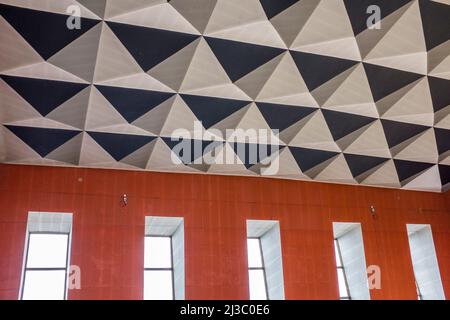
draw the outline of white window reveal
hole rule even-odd
[[[370,295],[368,283],[367,272],[361,225],[360,223],[347,223],[333,222],[334,243],[338,281],[340,299],[345,300],[370,300]]]
[[[430,225],[418,224],[407,224],[407,228],[410,250],[416,285],[417,295],[419,300],[445,300],[445,296],[440,275],[439,267],[434,245],[431,227]]]

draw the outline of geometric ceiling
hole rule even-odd
[[[266,176],[264,161],[278,162],[278,169],[271,177],[441,192],[450,189],[450,0],[170,0],[57,0],[0,0],[0,162],[11,163],[254,176]],[[181,128],[192,135],[184,139],[214,157],[225,154],[237,155],[235,163],[226,164],[189,160],[173,161],[178,142],[171,140],[173,132]],[[232,138],[222,135],[227,130],[265,130],[270,133],[270,141],[246,139],[242,134]],[[81,14],[81,29],[67,29],[67,7],[77,5]],[[375,4],[381,9],[380,29],[368,29],[366,9]],[[268,151],[251,160],[237,150],[259,150],[268,145]]]

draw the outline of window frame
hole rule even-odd
[[[266,300],[268,301],[270,300],[269,295],[267,280],[267,277],[265,265],[263,252],[261,240],[261,237],[247,237],[247,240],[258,240],[261,260],[261,267],[252,267],[248,266],[248,273],[250,276],[250,271],[253,270],[259,271],[263,271],[264,283],[265,288]],[[247,247],[247,257],[248,255],[248,245]],[[250,285],[249,288],[250,290]]]
[[[419,286],[415,278],[416,291],[417,295],[417,300],[424,300]]]
[[[338,238],[334,238],[334,246],[337,250],[338,251],[334,250],[340,262],[340,266],[336,265],[336,268],[338,276],[338,286],[339,284],[339,269],[341,269],[343,274],[344,280],[344,282],[348,296],[341,296],[340,291],[339,289],[339,300],[352,300],[348,284],[346,272],[344,266],[340,247]]]
[[[67,296],[68,294],[67,290],[68,280],[69,258],[70,254],[70,244],[71,240],[70,237],[71,232],[64,232],[42,231],[28,231],[27,233],[25,258],[23,270],[22,274],[21,279],[22,286],[20,294],[20,300],[23,300],[26,284],[26,275],[28,271],[65,271],[64,292],[63,300],[67,300]],[[32,234],[49,235],[67,235],[66,255],[65,268],[59,267],[54,268],[48,267],[41,268],[37,267],[28,267],[29,248],[30,244],[31,236]]]
[[[174,301],[175,299],[175,287],[174,266],[173,245],[173,235],[170,236],[158,235],[149,234],[144,236],[144,240],[145,242],[145,238],[169,238],[170,240],[170,268],[152,267],[145,267],[145,264],[144,267],[144,277],[146,271],[170,271],[171,273],[171,277],[172,295],[171,299],[168,301]],[[144,256],[146,253],[144,248],[144,250]],[[145,287],[144,289],[144,294],[145,292]]]

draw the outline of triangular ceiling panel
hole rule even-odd
[[[266,103],[257,103],[257,105],[262,114],[269,125],[273,130],[283,131],[290,126],[304,118],[313,113],[316,109],[297,106],[282,105]]]
[[[43,116],[45,116],[57,107],[75,95],[88,86],[87,84],[74,83],[41,79],[36,79],[8,76],[4,75],[0,77],[7,83]]]
[[[51,152],[79,134],[82,132],[80,131],[57,129],[53,129],[30,127],[24,127],[8,125],[6,127],[42,157],[46,156]]]
[[[384,158],[372,157],[360,155],[348,154],[343,154],[348,164],[354,178],[358,180],[357,178],[366,173],[365,177],[367,177],[367,171],[373,172],[383,164],[390,159]]]
[[[322,110],[322,111],[335,141],[337,141],[354,132],[370,124],[377,119],[361,116],[355,115],[339,112],[328,110]]]
[[[355,61],[342,59],[338,58],[312,54],[303,52],[291,51],[292,56],[310,91],[312,91],[345,71],[358,63]],[[317,68],[321,68],[323,72],[317,72]]]
[[[149,28],[118,23],[108,22],[108,26],[109,26],[138,63],[144,71],[148,71],[189,44],[199,37],[196,35],[159,29]]]
[[[239,79],[284,52],[284,50],[276,48],[257,45],[241,42],[219,39],[206,37],[206,39],[209,45],[216,56],[233,82]]]
[[[161,92],[115,87],[101,86],[97,85],[96,87],[118,112],[130,123],[137,119],[174,95],[173,93]]]
[[[97,60],[97,56],[100,40],[102,29],[102,24],[98,24],[50,58],[48,61],[52,64],[77,76],[86,81],[91,82],[93,81],[94,73]]]
[[[386,34],[368,53],[364,58],[364,61],[375,64],[383,65],[389,67],[423,74],[427,74],[427,60],[425,40],[422,28],[419,6],[418,2],[413,2],[410,6],[406,6],[406,10],[394,24]]]
[[[134,75],[143,72],[141,68],[130,53],[112,31],[107,24],[103,23],[102,26],[102,32],[99,45],[97,59],[94,74],[94,82],[98,82]]]
[[[450,5],[447,3],[440,3],[435,1],[419,0],[421,15],[427,48],[429,50],[430,50],[443,43],[450,39]]]
[[[316,8],[298,35],[290,48],[294,50],[349,59],[360,61],[361,57],[345,7],[342,1],[331,0],[329,1],[321,1]]]
[[[43,59],[21,35],[0,15],[0,30],[3,30],[0,34],[1,51],[0,68],[0,72],[4,72],[6,70],[15,68],[26,65],[44,61]]]
[[[80,29],[70,29],[66,27],[67,20],[68,16],[54,13],[33,10],[0,4],[0,13],[42,57],[44,60],[49,58],[86,32],[100,22],[98,21],[81,17]]]
[[[310,0],[306,1],[298,1],[293,4],[269,20],[276,29],[288,47],[291,47],[294,41],[297,37],[302,29],[303,29],[321,0]],[[279,4],[286,1],[277,1]]]
[[[270,19],[277,15],[281,12],[285,10],[300,0],[287,0],[283,1],[271,0],[260,0],[262,6],[265,12],[268,19]]]
[[[427,163],[409,161],[401,160],[394,160],[400,182],[401,182],[402,186],[408,183],[414,179],[419,175],[425,171],[433,166],[433,164]]]
[[[392,148],[418,135],[428,129],[429,127],[412,124],[406,123],[387,120],[381,120],[389,147]]]
[[[147,136],[143,136],[123,134],[110,133],[100,132],[88,132],[89,135],[106,151],[117,161],[121,160],[155,139],[157,137]]]
[[[11,163],[252,176],[261,176],[441,192],[450,190],[450,10],[449,0],[244,0],[79,0],[39,1],[4,0],[0,7],[0,161]],[[176,153],[178,136],[193,145],[200,144],[200,153],[181,163]],[[66,10],[71,5],[79,5],[81,28],[69,29],[66,22],[72,18]],[[377,7],[381,12],[380,23],[373,28],[369,24]],[[259,153],[270,145],[268,154]]]
[[[77,2],[81,4],[92,12],[100,18],[103,18],[105,14],[106,4],[107,4],[107,0],[98,0],[94,1],[88,0],[76,0]]]
[[[434,111],[438,111],[446,107],[450,106],[450,94],[448,94],[450,91],[450,80],[443,79],[432,77],[428,77],[428,81],[430,86],[431,96],[433,103]]]
[[[313,97],[307,87],[290,53],[286,52],[282,57],[280,62],[267,80],[256,98],[257,101],[290,105],[299,105],[313,107],[318,107],[317,101]]]
[[[265,159],[269,157],[274,153],[280,151],[280,146],[276,145],[259,144],[247,143],[242,143],[236,142],[238,143],[230,143],[235,153],[239,158],[245,166],[248,169],[253,166],[258,164]]]
[[[171,0],[170,4],[194,26],[199,32],[203,33],[210,19],[212,13],[218,0],[198,0],[194,2],[191,2],[183,0]]]
[[[395,69],[364,63],[365,69],[372,92],[374,100],[377,101],[387,96],[419,79],[424,76],[419,74],[408,72],[402,71]]]
[[[450,188],[450,165],[439,165],[439,171],[441,179],[441,183],[443,187],[442,192],[445,192],[449,190]]]
[[[189,95],[181,95],[181,96],[188,106],[202,123],[203,126],[207,129],[231,115],[249,104],[250,102],[246,101],[226,99],[199,96]]]
[[[297,162],[302,172],[306,172],[328,161],[338,155],[340,153],[321,150],[301,148],[297,147],[290,147],[289,149]]]
[[[368,16],[367,11],[370,6],[377,6],[380,10],[382,20],[397,10],[401,9],[405,5],[412,1],[410,0],[398,0],[394,1],[376,0],[360,0],[356,1],[352,0],[344,0],[345,5],[353,28],[354,34],[357,35],[368,28],[367,23]]]
[[[441,129],[439,128],[435,128],[435,133],[438,151],[440,155],[448,153],[450,150],[450,130]]]

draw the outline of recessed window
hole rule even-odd
[[[434,245],[432,231],[430,225],[418,224],[408,224],[407,228],[411,257],[418,300],[445,300],[445,296],[442,284],[439,267]]]
[[[184,299],[184,225],[183,218],[161,217],[148,216],[145,221],[144,264],[144,289],[143,298],[146,300],[180,300]]]
[[[265,272],[262,254],[261,243],[260,238],[247,238],[248,258],[249,277],[250,297],[251,300],[267,300],[267,289]]]
[[[255,220],[247,220],[247,244],[248,264],[249,286],[249,296],[251,300],[284,300],[284,287],[281,246],[279,223],[278,221]]]
[[[30,213],[28,220],[24,264],[21,283],[20,299],[27,300],[63,300],[67,298],[67,279],[69,266],[71,215],[67,214],[45,213]]]
[[[172,252],[172,242],[171,237],[146,236],[145,240],[144,289],[144,300],[174,300],[173,275]]]
[[[345,223],[333,222],[334,245],[335,259],[336,264],[339,296],[340,300],[370,300],[370,295],[367,274],[363,241],[362,235],[362,231],[360,223]]]

